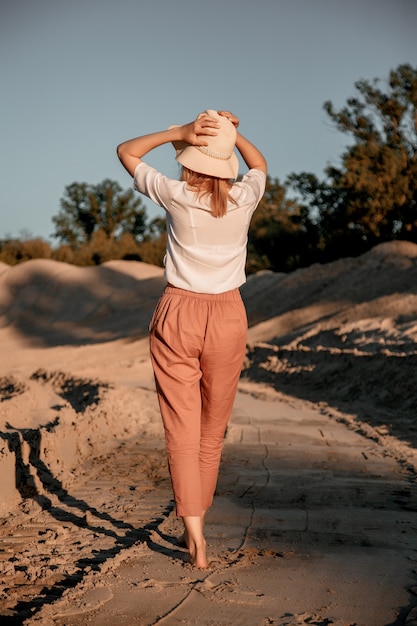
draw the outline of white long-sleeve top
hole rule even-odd
[[[199,198],[195,192],[187,188],[186,182],[168,178],[144,162],[139,162],[134,173],[134,188],[148,197],[167,212],[167,249],[165,259],[165,275],[167,282],[174,286],[194,292],[214,294],[225,292],[239,287],[246,281],[245,270],[247,251],[247,236],[251,217],[264,193],[267,176],[260,170],[253,169],[243,176],[242,181],[234,183],[230,193],[237,203],[229,202],[226,215],[220,218],[213,217],[207,197]]]

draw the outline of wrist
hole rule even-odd
[[[169,139],[168,140],[169,142],[173,142],[184,141],[184,137],[185,133],[184,125],[174,125],[169,127],[167,131]]]

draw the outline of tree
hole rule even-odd
[[[391,71],[385,91],[380,89],[378,78],[372,81],[360,80],[354,84],[359,95],[347,100],[347,105],[337,112],[331,102],[325,102],[324,108],[338,130],[350,135],[352,143],[341,156],[341,167],[330,166],[326,170],[327,180],[320,182],[314,175],[305,173],[290,176],[289,181],[309,203],[309,210],[315,213],[321,239],[328,253],[332,247],[335,253],[355,245],[357,254],[379,242],[400,238],[417,241],[417,69],[404,64]]]
[[[111,240],[117,239],[123,232],[132,234],[136,241],[140,240],[146,228],[146,209],[142,206],[142,202],[132,189],[124,191],[117,182],[107,179],[96,185],[75,182],[65,188],[65,192],[60,202],[61,208],[59,214],[52,218],[55,225],[55,232],[53,236],[59,239],[61,243],[68,244],[73,250],[90,241],[94,233],[100,230]]]
[[[301,208],[302,212],[307,214],[306,222],[310,222],[309,232],[313,234],[307,240],[310,252],[310,261],[324,263],[338,258],[361,253],[368,249],[368,245],[360,228],[349,219],[348,212],[347,192],[339,187],[339,178],[335,171],[334,178],[331,182],[321,181],[313,174],[306,173],[298,174],[291,174],[288,178],[288,182],[293,185],[308,203]]]
[[[49,243],[40,238],[36,238],[28,237],[29,238],[17,239],[9,239],[1,243],[0,248],[0,261],[10,265],[14,265],[32,259],[43,258],[47,259],[51,258],[52,252]]]
[[[166,253],[167,239],[166,218],[164,217],[156,216],[148,225],[142,241],[139,245],[139,253],[142,261],[148,263],[162,267],[164,263],[164,258]]]
[[[272,179],[268,176],[266,186],[265,193],[251,221],[248,238],[248,249],[247,272],[251,273],[264,269],[270,269],[274,271],[289,271],[301,265],[308,264],[310,246],[307,242],[307,238],[311,236],[312,225],[305,210],[304,211],[295,200],[286,198],[286,187],[280,184],[278,179]]]

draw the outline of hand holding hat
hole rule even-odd
[[[239,118],[230,112],[228,111],[218,111],[218,115],[225,117],[233,124],[236,129],[238,128],[240,122]]]
[[[208,146],[207,136],[216,136],[220,127],[219,122],[214,118],[206,113],[201,113],[194,121],[181,127],[183,134],[183,139],[184,143],[194,146]]]
[[[226,179],[237,179],[239,164],[234,149],[237,135],[236,127],[240,120],[228,112],[219,113],[213,110],[207,110],[199,115],[194,121],[181,127],[183,140],[173,142],[176,153],[176,160],[185,167],[196,172],[215,177]]]

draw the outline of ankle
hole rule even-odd
[[[204,569],[208,568],[208,563],[206,553],[206,542],[204,539],[202,543],[190,545],[189,548],[190,560],[193,566]]]

